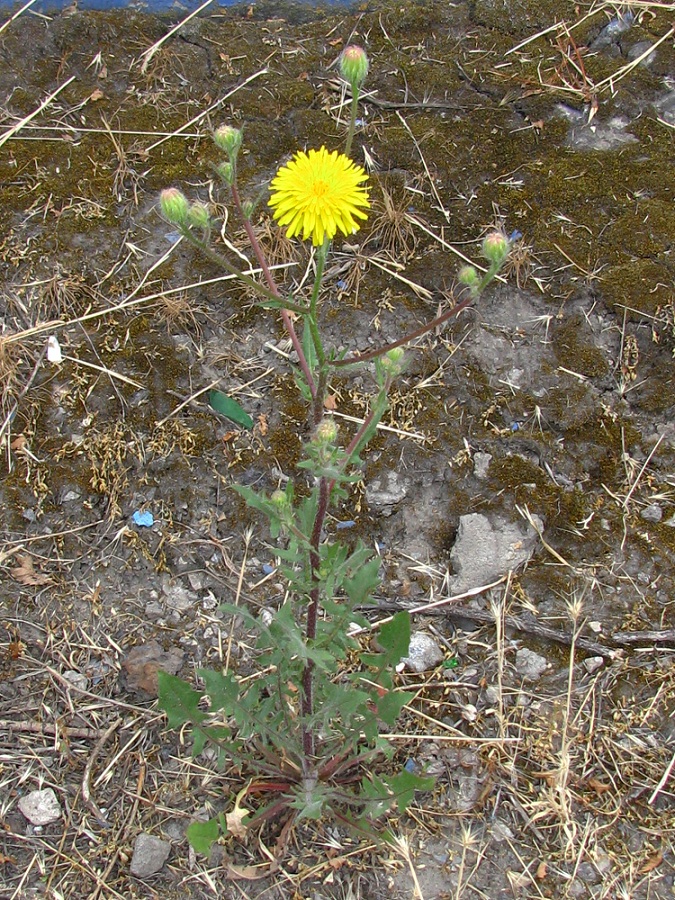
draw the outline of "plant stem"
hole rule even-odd
[[[328,480],[322,476],[319,485],[319,498],[311,538],[310,562],[313,586],[310,593],[310,600],[307,611],[306,641],[307,645],[316,638],[317,625],[320,602],[320,554],[319,549],[325,518],[327,513],[330,493]],[[302,680],[303,688],[302,710],[303,716],[303,763],[306,775],[310,769],[315,750],[315,739],[313,727],[308,721],[314,712],[313,693],[313,678],[314,662],[310,658],[304,668]]]
[[[319,373],[317,391],[313,398],[312,418],[314,427],[318,425],[323,415],[325,395],[327,386],[327,372],[325,352],[319,329],[317,312],[319,295],[328,252],[331,242],[326,238],[317,253],[316,268],[316,273],[310,301],[307,319],[318,365]]]
[[[350,121],[345,146],[345,155],[350,156],[355,129],[358,107],[358,103],[360,91],[358,85],[352,83],[352,96],[350,114]]]
[[[329,365],[336,367],[341,367],[366,362],[381,356],[391,350],[404,345],[417,338],[426,334],[435,328],[443,324],[451,318],[469,306],[476,299],[473,295],[458,303],[451,309],[422,326],[409,333],[400,339],[377,349],[363,353],[356,354],[339,360],[329,360]]]
[[[236,209],[243,223],[249,241],[271,291],[275,298],[284,301],[256,236],[249,217],[245,215],[236,183],[231,183],[231,192]],[[300,366],[307,382],[312,398],[316,398],[316,385],[288,311],[281,306],[280,311],[282,320],[294,348],[298,356]]]

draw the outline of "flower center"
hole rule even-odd
[[[312,187],[312,191],[314,195],[317,199],[322,199],[328,192],[329,188],[328,184],[324,181],[320,180],[316,180]]]

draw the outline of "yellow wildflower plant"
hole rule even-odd
[[[323,145],[320,150],[298,151],[288,163],[281,167],[272,181],[269,204],[279,225],[286,228],[288,238],[301,234],[304,241],[310,238],[315,246],[321,246],[326,239],[332,240],[338,231],[345,235],[349,235],[359,230],[360,224],[357,220],[366,220],[369,206],[368,191],[362,184],[368,177],[364,170],[346,156],[335,151],[329,152]]]

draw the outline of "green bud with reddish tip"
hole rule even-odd
[[[354,45],[349,45],[342,53],[340,59],[340,72],[343,78],[353,87],[359,88],[365,80],[368,73],[369,65],[368,59],[365,52],[361,47]]]
[[[498,266],[502,264],[508,255],[509,251],[509,242],[507,237],[500,231],[495,231],[490,233],[483,239],[482,248],[483,256],[492,264]]]
[[[208,207],[203,203],[198,201],[192,203],[189,207],[187,214],[187,221],[190,226],[200,228],[204,230],[208,230],[210,226],[210,217]]]
[[[479,283],[480,279],[478,273],[474,267],[467,265],[460,270],[458,274],[458,279],[460,283],[468,287],[474,287]]]
[[[242,131],[231,126],[226,125],[222,125],[214,132],[213,137],[214,141],[219,148],[228,155],[229,158],[233,163],[236,158],[242,144],[243,136]]]
[[[188,214],[189,206],[188,200],[182,192],[175,188],[170,188],[162,191],[160,195],[160,206],[162,214],[167,221],[172,224],[181,225],[186,224]]]

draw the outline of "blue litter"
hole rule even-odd
[[[419,766],[417,762],[413,759],[409,758],[404,765],[404,769],[408,772],[414,774],[419,770]]]
[[[511,430],[512,432],[516,432],[519,430],[520,426],[518,422],[513,422],[511,426]]]
[[[275,567],[269,564],[263,564],[262,566],[262,570],[265,575],[270,575],[275,571]]]
[[[337,523],[336,528],[338,530],[342,530],[351,528],[355,526],[356,522],[353,520],[348,520]]]
[[[132,519],[135,524],[140,527],[152,527],[154,524],[154,515],[149,511],[137,511],[132,514]]]
[[[341,279],[337,281],[337,287],[341,290],[346,290],[348,286],[347,282],[346,281]]]
[[[516,230],[514,230],[508,239],[510,243],[513,243],[521,239],[522,239],[523,235],[520,231]]]

